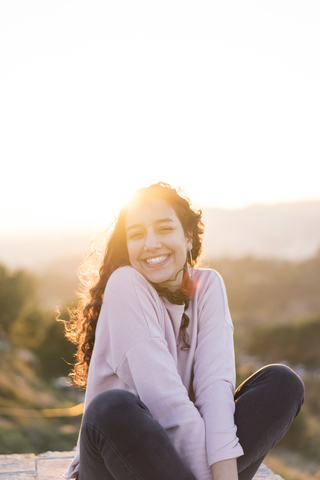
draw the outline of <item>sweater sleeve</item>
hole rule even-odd
[[[195,406],[189,399],[188,394],[177,371],[176,363],[169,351],[161,325],[161,302],[157,293],[142,275],[130,267],[123,267],[115,272],[110,278],[104,295],[104,315],[98,320],[105,322],[103,330],[110,339],[107,355],[107,360],[114,371],[122,381],[136,390],[140,398],[149,409],[152,415],[162,426],[166,431],[183,461],[187,464],[195,476],[197,480],[212,480],[211,474],[206,456],[204,422]]]
[[[233,326],[229,311],[226,293],[223,281],[220,275],[213,270],[208,271],[209,275],[205,285],[201,285],[201,297],[198,301],[198,308],[199,328],[197,349],[195,354],[194,381],[195,404],[205,422],[205,430],[207,457],[209,465],[219,461],[238,457],[244,454],[236,434],[236,427],[234,421],[235,404],[234,399],[235,377],[235,366],[233,336]]]

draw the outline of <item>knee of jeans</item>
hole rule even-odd
[[[265,367],[266,373],[271,376],[272,381],[276,388],[280,388],[284,391],[290,392],[290,396],[296,399],[297,403],[301,405],[304,400],[304,386],[303,382],[299,376],[289,367],[285,365],[279,364],[273,364]]]
[[[129,412],[135,408],[139,400],[134,394],[126,390],[118,389],[110,389],[112,390],[105,391],[96,396],[90,403],[86,409],[85,414],[85,421],[91,423],[96,423],[96,421],[102,421],[102,419],[112,418],[115,420],[122,417],[124,411]]]

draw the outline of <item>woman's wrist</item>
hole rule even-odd
[[[210,466],[213,480],[238,480],[237,463],[236,457],[231,459],[223,460],[215,463]]]

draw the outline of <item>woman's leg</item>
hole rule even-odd
[[[237,435],[245,454],[237,459],[238,464],[239,480],[251,480],[270,449],[285,435],[293,420],[299,412],[304,399],[304,386],[299,376],[287,366],[275,364],[264,367],[247,379],[243,384],[239,386],[235,393],[236,408],[235,413],[235,422],[237,426]]]
[[[78,480],[186,480],[196,480],[189,469],[183,463],[165,431],[157,421],[153,419],[149,410],[135,395],[127,391],[118,389],[104,392],[94,398],[86,410],[81,428],[80,447],[80,471]]]

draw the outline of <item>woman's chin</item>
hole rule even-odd
[[[169,277],[168,276],[153,274],[149,274],[148,271],[146,275],[145,273],[145,276],[149,282],[157,284],[164,284],[168,282],[169,281]]]
[[[144,271],[142,272],[145,277],[149,282],[157,284],[163,284],[169,281],[170,277],[171,276],[167,273],[159,271],[149,271],[144,269]]]
[[[183,273],[182,268],[177,274],[176,270],[171,269],[167,268],[161,268],[153,266],[137,265],[131,265],[140,273],[151,283],[166,287],[173,290],[177,289],[181,286]]]
[[[181,281],[183,280],[179,278],[175,278],[175,275],[165,275],[155,274],[151,275],[149,274],[144,276],[148,279],[148,281],[154,284],[165,287],[169,289],[175,290],[181,286]]]

